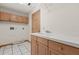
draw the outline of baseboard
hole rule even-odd
[[[0,45],[0,48],[5,46],[12,45],[14,44],[9,43],[11,44],[8,44]]]
[[[21,41],[14,43],[7,44],[1,45],[0,44],[0,48],[6,46],[11,45],[18,44],[26,42],[32,43],[28,40],[23,40],[25,41]]]

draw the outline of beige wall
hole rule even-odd
[[[14,43],[25,40],[29,40],[29,24],[23,24],[10,22],[1,22],[0,20],[0,45],[11,43]],[[24,14],[10,10],[6,9],[1,7],[0,10],[0,11],[5,12],[11,13],[16,15],[23,16],[29,16],[26,14]],[[10,27],[14,27],[15,29],[14,30],[10,30]],[[24,30],[21,29],[24,28]]]
[[[43,4],[45,5],[41,6],[42,7],[41,10],[41,31],[44,32],[46,30],[48,30],[52,32],[53,34],[53,32],[58,33],[69,35],[79,35],[79,4]]]
[[[7,22],[0,22],[0,45],[5,44],[11,43],[15,43],[21,41],[30,39],[29,38],[29,29],[28,25],[24,24],[15,23]],[[14,30],[10,30],[10,27],[14,27]],[[24,29],[25,30],[22,29],[23,27]]]

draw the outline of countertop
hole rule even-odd
[[[68,36],[59,34],[53,33],[54,34],[46,33],[41,33],[37,32],[39,33],[31,33],[31,35],[38,36],[39,37],[46,38],[46,39],[55,41],[61,43],[69,45],[74,47],[79,48],[79,36]]]

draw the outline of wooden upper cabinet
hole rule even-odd
[[[0,13],[0,20],[3,21],[9,21],[10,19],[10,14],[9,13],[1,12]]]
[[[28,17],[24,16],[19,16],[12,14],[4,12],[0,12],[0,20],[3,21],[9,21],[13,22],[22,23],[28,24]]]
[[[22,16],[21,16],[23,20],[23,23],[27,23],[28,25],[28,17]]]
[[[40,32],[40,10],[37,11],[32,14],[32,30],[33,34],[35,32]]]
[[[24,23],[28,24],[28,18],[24,16],[17,16],[17,21],[20,23]]]
[[[13,14],[11,14],[10,17],[10,21],[15,22],[17,22],[17,16]]]

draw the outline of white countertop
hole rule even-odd
[[[79,48],[79,36],[67,36],[54,33],[53,34],[45,33],[33,33],[30,35],[34,35],[40,37],[45,38],[49,40],[51,40],[61,43],[69,45],[75,47]]]

